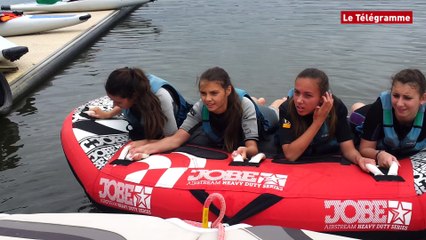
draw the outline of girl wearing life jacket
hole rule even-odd
[[[365,120],[358,128],[361,132],[360,152],[364,156],[376,159],[378,165],[382,167],[389,167],[393,161],[397,161],[397,157],[412,155],[426,147],[426,120],[425,113],[426,91],[426,83],[425,76],[417,69],[404,69],[392,77],[392,86],[390,91],[382,92],[377,100],[373,103],[365,106],[361,103],[354,104],[353,109],[362,106],[362,107],[355,110],[355,113],[351,114],[351,118],[355,115],[361,116],[365,115]]]
[[[374,159],[364,159],[356,149],[353,142],[351,129],[347,121],[347,109],[341,100],[329,92],[329,83],[327,75],[323,71],[313,68],[308,68],[299,73],[295,81],[294,92],[279,108],[280,123],[279,132],[280,143],[285,156],[290,161],[295,161],[302,156],[317,155],[336,152],[340,150],[345,158],[356,164],[362,161],[361,168],[368,173],[364,163],[374,163]]]
[[[97,107],[89,110],[90,116],[98,118],[110,118],[119,114],[122,112],[130,124],[129,135],[132,140],[138,140],[131,143],[134,147],[172,135],[176,132],[186,116],[190,106],[180,94],[166,81],[153,75],[146,75],[141,69],[124,67],[114,70],[109,76],[106,82],[105,87],[108,97],[112,99],[114,103],[114,108],[110,111],[104,111]]]
[[[222,148],[229,152],[236,150],[245,158],[253,156],[259,152],[258,146],[258,142],[260,138],[259,129],[259,115],[256,109],[257,107],[251,98],[245,95],[243,91],[237,90],[233,87],[228,73],[223,69],[219,67],[214,67],[207,70],[200,76],[198,84],[201,98],[188,113],[187,117],[176,133],[155,143],[149,144],[136,148],[130,150],[130,154],[133,154],[133,159],[139,159],[144,154],[151,154],[171,150],[176,148],[187,142],[199,145]],[[278,124],[278,110],[266,107],[264,108],[271,113],[268,120],[270,124]]]

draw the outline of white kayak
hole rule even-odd
[[[91,18],[91,14],[85,13],[83,14],[55,15],[20,15],[13,18],[5,22],[0,22],[0,36],[4,37],[37,33],[71,26],[82,23],[86,21]]]
[[[25,3],[9,5],[1,5],[1,10],[24,11],[33,11],[56,12],[76,12],[85,11],[83,12],[92,11],[109,10],[118,9],[122,7],[138,5],[146,4],[155,0],[74,0],[72,1],[59,1],[55,3],[51,4],[33,3]]]
[[[246,224],[239,224],[231,226],[225,226],[222,231],[218,228],[203,228],[176,218],[166,219],[144,215],[126,214],[98,213],[40,213],[38,214],[0,214],[0,238],[13,240],[22,239],[62,239],[73,240],[84,239],[89,240],[93,239],[106,240],[134,240],[148,239],[165,240],[175,239],[184,240],[214,240],[218,239],[235,240],[287,240],[302,239],[335,240],[354,239],[346,237],[303,230],[291,229],[274,226],[259,226],[253,227]]]
[[[0,62],[5,61],[10,61],[12,62],[19,59],[22,56],[28,52],[28,48],[25,46],[18,46],[12,42],[0,36],[0,52],[1,50],[0,58]]]

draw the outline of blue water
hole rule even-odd
[[[180,0],[159,0],[135,11],[92,45],[82,51],[74,61],[65,64],[62,69],[24,99],[9,116],[0,119],[0,212],[15,213],[58,212],[93,212],[101,211],[91,204],[70,169],[61,148],[59,136],[63,120],[71,110],[89,100],[104,95],[103,84],[107,76],[113,69],[124,66],[138,66],[170,81],[190,99],[197,100],[196,78],[201,72],[212,66],[222,66],[228,71],[235,85],[248,90],[252,95],[265,97],[270,101],[283,96],[291,86],[297,73],[307,67],[319,67],[329,75],[333,92],[349,106],[356,101],[372,102],[379,92],[389,87],[390,76],[401,69],[411,67],[426,71],[426,30],[426,4],[422,1],[354,1],[332,0],[317,1],[309,0],[265,0],[261,1],[211,0],[184,1]],[[340,25],[340,10],[414,10],[414,23],[406,25]],[[15,1],[0,0],[0,4],[8,4]]]

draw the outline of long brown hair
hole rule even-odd
[[[207,70],[199,76],[198,85],[199,85],[201,81],[207,81],[216,82],[220,84],[225,91],[231,85],[231,92],[228,97],[227,102],[227,107],[224,113],[224,117],[227,124],[226,126],[222,126],[225,128],[224,133],[224,147],[227,151],[231,152],[238,147],[240,142],[242,125],[241,123],[243,114],[242,109],[241,102],[238,95],[235,91],[230,78],[227,72],[223,69],[219,67],[214,67]]]
[[[145,139],[154,139],[163,135],[163,128],[167,120],[167,119],[162,110],[160,101],[156,95],[152,92],[149,80],[145,74],[141,69],[124,67],[113,71],[109,76],[106,82],[105,87],[106,92],[110,95],[128,99],[133,99],[134,102],[132,107],[138,114],[142,116],[144,128]]]
[[[306,78],[314,80],[317,84],[320,91],[322,97],[329,89],[329,80],[327,75],[322,71],[318,69],[314,68],[307,68],[298,74],[295,80],[296,82],[300,78]],[[295,128],[296,137],[301,136],[307,129],[309,127],[306,122],[302,120],[302,116],[300,116],[297,112],[294,101],[294,98],[292,97],[289,103],[289,112],[291,117],[292,123]],[[335,110],[335,105],[333,104],[332,108],[326,121],[328,128],[329,138],[332,138],[335,134],[337,118]]]

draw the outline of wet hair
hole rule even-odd
[[[225,128],[224,133],[224,148],[230,152],[236,149],[239,145],[241,137],[241,133],[242,125],[241,123],[243,112],[240,99],[233,86],[230,78],[227,72],[223,69],[219,67],[214,67],[207,70],[200,75],[198,82],[199,86],[201,81],[205,81],[216,82],[220,84],[225,91],[231,85],[231,92],[228,97],[226,110],[224,113],[225,122],[227,122],[227,126],[222,126]]]
[[[163,136],[163,128],[168,118],[163,113],[160,101],[156,95],[152,92],[149,80],[145,74],[141,69],[124,67],[114,70],[109,76],[105,84],[105,90],[110,95],[133,100],[133,106],[130,108],[135,111],[137,115],[142,116],[145,136],[146,139],[154,139],[159,137],[157,136]]]
[[[426,91],[426,81],[425,77],[421,71],[417,69],[406,69],[402,70],[396,74],[391,78],[392,82],[392,88],[396,82],[399,82],[403,84],[408,84],[413,87],[416,88],[419,93],[419,94],[421,98]]]
[[[318,69],[314,68],[307,68],[300,72],[297,76],[295,80],[296,81],[301,78],[311,79],[317,82],[318,87],[320,91],[320,95],[323,96],[330,89],[328,76],[322,71]],[[289,111],[292,121],[293,126],[294,124],[296,136],[297,137],[301,136],[307,129],[309,127],[306,122],[302,120],[302,116],[300,116],[297,112],[294,101],[294,98],[292,97],[289,103]],[[334,103],[333,106],[326,121],[328,128],[329,134],[329,138],[333,137],[335,133],[336,128],[337,118]]]

